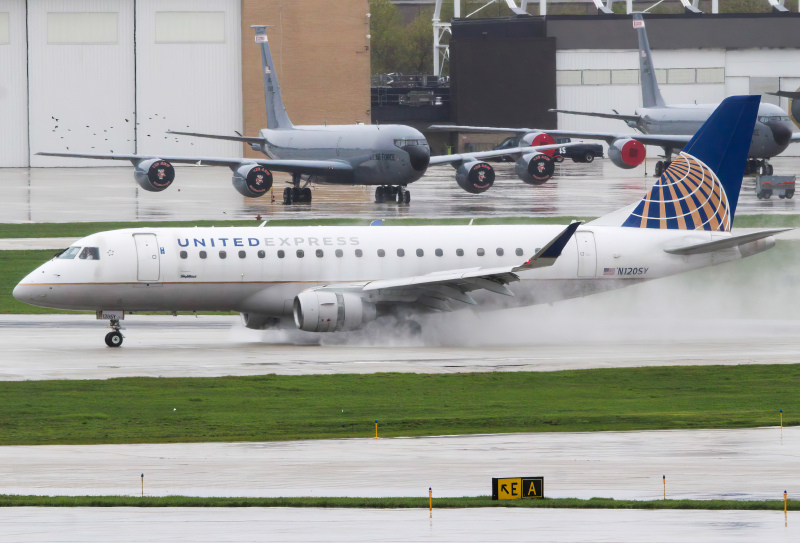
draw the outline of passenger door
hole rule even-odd
[[[156,234],[134,234],[133,236],[135,241],[137,254],[137,280],[141,281],[154,282],[159,280],[160,272],[160,264],[159,251]]]
[[[575,236],[578,253],[578,277],[595,277],[596,273],[596,253],[594,236],[592,232],[584,231],[576,231]]]

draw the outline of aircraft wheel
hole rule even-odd
[[[291,192],[292,190],[292,198],[294,202],[302,202],[302,193],[300,188],[298,187],[292,187]]]
[[[773,175],[774,169],[773,165],[769,164],[768,163],[766,167],[767,169],[767,175]]]
[[[375,203],[382,203],[385,201],[384,188],[385,187],[379,186],[375,188]]]
[[[283,201],[284,205],[292,205],[293,201],[293,197],[292,188],[288,187],[284,189],[283,197]]]
[[[786,198],[788,199],[792,199],[794,194],[794,190],[787,190],[786,193]]]
[[[108,333],[105,337],[105,342],[108,347],[120,347],[123,341],[123,335],[118,331],[113,331]]]
[[[655,167],[654,177],[660,177],[664,172],[664,162],[662,161],[657,161]]]
[[[410,204],[410,199],[411,199],[410,195],[410,191],[405,191],[403,199],[405,204]]]
[[[399,189],[396,193],[395,198],[396,203],[401,204],[403,203],[404,199],[403,192],[400,190]]]
[[[593,153],[589,152],[586,152],[585,156],[584,154],[584,160],[586,163],[590,163],[593,162],[594,158],[594,157]]]
[[[302,201],[310,203],[312,200],[312,193],[310,187],[306,187],[301,190]]]

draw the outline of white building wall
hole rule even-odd
[[[25,3],[18,0],[0,0],[0,65],[2,72],[0,79],[0,149],[0,166],[11,167],[28,167],[27,49]]]
[[[797,50],[742,50],[705,49],[701,50],[665,50],[652,52],[661,92],[667,104],[718,103],[727,96],[751,93],[751,78],[776,78],[782,90],[796,90],[800,85],[800,57]],[[556,54],[558,109],[569,110],[629,114],[642,105],[641,92],[638,83],[638,51],[563,50]],[[558,114],[558,129],[577,131],[635,133],[621,121],[564,114]],[[800,156],[800,144],[792,144],[783,154],[791,156]],[[648,147],[648,157],[661,153],[660,149]],[[788,99],[780,99],[780,106],[787,110]],[[626,83],[614,85],[614,81]]]
[[[29,55],[30,166],[67,166],[101,164],[105,162],[34,155],[37,151],[101,153],[131,153],[134,149],[134,112],[135,108],[134,75],[134,0],[37,0],[28,3]]]
[[[138,153],[242,157],[242,145],[236,142],[166,135],[167,130],[233,135],[242,129],[241,25],[240,2],[235,0],[138,0],[136,33]]]

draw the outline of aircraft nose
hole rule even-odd
[[[792,129],[782,122],[768,122],[766,124],[772,132],[774,140],[779,146],[786,146],[792,138]]]
[[[408,145],[401,148],[409,154],[411,166],[417,171],[425,171],[429,165],[430,159],[430,149],[428,145]]]

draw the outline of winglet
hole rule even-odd
[[[543,267],[551,266],[561,254],[564,248],[583,221],[573,221],[560,233],[523,264],[512,269],[513,272],[522,271]]]

